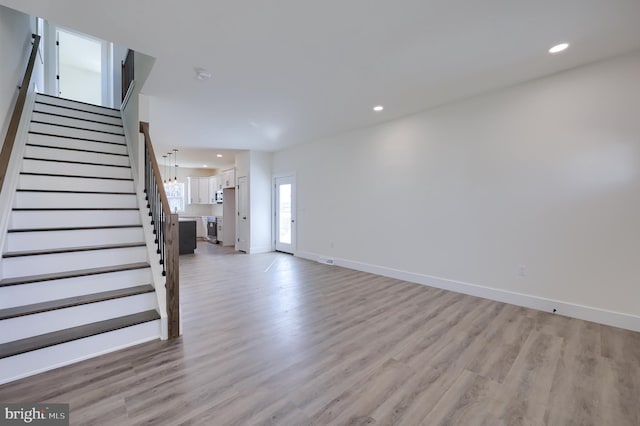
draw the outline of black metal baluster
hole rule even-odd
[[[145,197],[149,211],[149,215],[151,218],[151,224],[153,228],[154,240],[157,248],[156,252],[161,256],[159,262],[162,266],[162,275],[166,276],[165,256],[166,252],[166,231],[165,227],[167,218],[162,208],[162,203],[160,189],[161,182],[157,182],[153,170],[150,153],[145,145]]]

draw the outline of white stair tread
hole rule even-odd
[[[74,228],[62,228],[10,230],[5,241],[5,247],[8,252],[41,250],[53,250],[59,248],[68,248],[110,244],[115,244],[119,245],[144,242],[145,238],[142,226],[138,225],[131,226],[94,227]]]
[[[53,96],[43,94],[39,94],[35,97],[37,102],[42,102],[65,107],[68,108],[72,108],[104,115],[118,117],[120,116],[120,111],[112,108],[95,105],[69,99]]]
[[[78,108],[74,108],[59,106],[47,101],[47,98],[36,99],[34,107],[34,112],[44,112],[68,117],[94,121],[117,125],[122,125],[122,119],[118,116],[107,115],[86,111]]]
[[[135,193],[135,188],[133,179],[127,178],[109,178],[86,176],[81,176],[50,174],[20,173],[18,184],[18,189],[48,190],[52,191],[57,190],[71,190],[84,191],[107,192],[116,192]]]
[[[110,244],[90,246],[64,248],[28,251],[16,252],[7,252],[3,254],[3,258],[10,258],[26,256],[32,256],[53,254],[75,252],[80,252],[100,250],[105,250],[122,248],[146,246],[144,242],[135,242],[137,243],[117,244]]]
[[[14,204],[14,208],[41,208],[45,207],[58,208],[132,208],[137,207],[138,203],[136,194],[132,193],[115,193],[65,192],[60,191],[54,192],[19,190],[15,193]]]
[[[74,227],[111,226],[142,224],[142,219],[140,213],[137,208],[121,209],[113,210],[115,209],[88,209],[16,209],[12,210],[9,225],[9,229],[67,228]]]
[[[125,139],[123,135],[119,135],[100,132],[92,130],[78,129],[37,122],[31,122],[29,129],[29,132],[41,134],[65,137],[79,139],[84,139],[90,141],[102,141],[118,143],[125,143]]]
[[[78,128],[82,128],[90,130],[95,130],[108,132],[117,134],[124,135],[122,124],[118,124],[106,123],[103,121],[84,119],[76,117],[72,117],[46,112],[42,112],[34,111],[32,117],[32,121],[55,124]]]
[[[64,148],[80,149],[122,154],[128,154],[127,146],[123,143],[116,143],[106,142],[90,141],[78,139],[74,139],[48,135],[34,133],[30,133],[28,136],[28,143],[36,145]]]
[[[128,155],[100,152],[93,150],[82,150],[66,148],[50,147],[31,144],[27,144],[25,150],[25,158],[37,158],[66,162],[80,162],[90,164],[112,165],[125,166],[130,166]]]
[[[147,293],[155,291],[152,285],[142,285],[97,293],[81,295],[67,298],[8,308],[0,310],[0,320],[39,313],[49,311],[98,302]]]
[[[119,178],[132,178],[131,167],[112,166],[78,163],[70,163],[58,161],[48,161],[45,159],[36,159],[24,158],[22,166],[22,172],[31,173],[58,174],[62,174],[78,176],[110,177]]]
[[[27,275],[33,275],[63,273],[69,271],[74,270],[80,265],[87,269],[114,266],[130,263],[148,262],[149,259],[146,244],[136,244],[129,246],[125,245],[94,247],[96,249],[79,251],[75,250],[61,249],[54,252],[41,251],[16,253],[12,256],[4,255],[2,273],[4,278],[15,278]]]
[[[0,359],[43,348],[64,343],[75,340],[92,336],[159,319],[160,317],[155,309],[147,311],[106,320],[70,328],[41,335],[18,340],[0,345]]]
[[[55,273],[16,277],[0,280],[0,286],[6,286],[24,284],[43,281],[57,280],[62,279],[102,274],[127,270],[148,268],[149,264],[146,262],[139,262],[135,263],[125,264],[120,265],[74,270]]]
[[[125,348],[159,339],[161,334],[160,320],[156,319],[119,329],[39,349],[0,359],[0,384],[6,383],[56,368]]]

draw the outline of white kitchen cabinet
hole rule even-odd
[[[204,177],[199,179],[199,184],[198,182],[199,190],[199,197],[200,195],[199,202],[201,204],[210,204],[209,185],[209,181],[207,177]]]
[[[197,182],[198,178],[192,177],[188,177],[187,180],[188,185],[187,192],[187,203],[192,204],[196,203],[199,198],[199,186]]]
[[[222,176],[222,185],[221,189],[230,188],[235,188],[235,168],[231,168],[229,169],[223,170],[222,174],[218,177]]]
[[[188,195],[189,193],[188,200],[189,204],[212,204],[211,198],[209,192],[209,177],[188,177],[188,188],[189,186]]]

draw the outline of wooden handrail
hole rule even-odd
[[[9,124],[4,142],[0,154],[0,191],[2,188],[6,177],[6,173],[17,135],[18,129],[26,100],[27,95],[32,77],[41,36],[34,34],[31,35],[34,40],[31,52],[25,73],[21,84],[16,102]]]
[[[162,178],[160,172],[159,167],[157,163],[151,140],[149,129],[149,122],[140,122],[140,133],[143,133],[146,147],[150,155],[150,161],[152,169],[153,174],[155,178],[156,182],[162,182]],[[163,210],[166,215],[170,215],[171,213],[170,208],[166,194],[166,192],[163,185],[158,185],[158,189],[160,194],[160,198],[162,205]]]
[[[145,190],[153,226],[157,245],[163,267],[163,274],[166,278],[165,286],[166,290],[166,306],[168,321],[168,339],[178,338],[180,334],[179,291],[179,215],[171,212],[170,208],[153,148],[149,130],[149,124],[141,121],[139,129],[144,136],[145,144]],[[154,211],[159,203],[161,212]]]

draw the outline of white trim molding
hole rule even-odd
[[[369,273],[460,293],[552,313],[565,316],[629,330],[640,332],[640,316],[611,311],[599,308],[539,297],[531,295],[438,277],[405,271],[339,258],[332,258],[334,265]],[[326,264],[327,256],[302,251],[298,251],[294,256]]]

